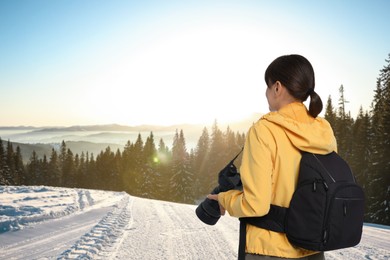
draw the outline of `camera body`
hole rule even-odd
[[[234,163],[234,159],[220,171],[218,175],[218,186],[214,188],[211,192],[211,194],[216,194],[230,190],[236,189],[237,190],[242,190],[242,184],[240,176]],[[196,209],[196,214],[200,220],[206,224],[211,225],[215,225],[221,216],[219,203],[217,201],[206,198]]]

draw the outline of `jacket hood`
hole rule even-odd
[[[262,119],[277,125],[283,128],[287,136],[293,145],[299,150],[313,153],[326,154],[337,150],[337,143],[332,129],[328,121],[319,117],[314,118],[309,114],[307,109],[303,103],[298,102],[294,102],[283,107],[276,112],[271,112],[263,116]]]

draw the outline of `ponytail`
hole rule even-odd
[[[313,90],[315,89],[311,89],[309,93],[310,97],[309,112],[309,113],[312,117],[316,118],[323,108],[323,104],[321,99],[319,95]]]

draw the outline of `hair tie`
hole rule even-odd
[[[314,89],[315,88],[310,88],[307,93],[309,95],[313,94],[315,92]]]

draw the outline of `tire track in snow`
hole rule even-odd
[[[81,189],[77,191],[78,201],[79,209],[82,210],[91,206],[94,205],[94,201],[89,190],[88,190]]]
[[[39,259],[50,256],[59,254],[76,242],[77,238],[89,231],[92,227],[96,225],[96,219],[106,215],[107,209],[99,209],[95,210],[92,210],[83,214],[77,214],[61,218],[60,220],[55,220],[40,223],[30,228],[18,231],[12,234],[8,234],[8,238],[11,243],[1,243],[3,247],[0,248],[0,253],[1,259]]]
[[[180,241],[182,241],[182,247],[177,247],[181,250],[185,251],[187,255],[177,255],[178,259],[233,259],[237,258],[236,252],[237,248],[232,248],[226,239],[221,229],[222,224],[224,217],[221,217],[217,223],[212,226],[202,223],[197,217],[195,213],[195,206],[183,205],[183,209],[177,210],[178,208],[171,204],[169,210],[171,215],[175,217],[175,222],[180,223],[179,229],[181,236]],[[208,247],[211,250],[203,250]],[[226,229],[227,232],[232,230]],[[178,258],[183,256],[184,258]]]
[[[71,248],[63,252],[57,259],[108,259],[117,249],[122,240],[124,230],[126,229],[131,221],[131,208],[133,199],[127,194],[123,193],[123,198],[104,218],[87,233],[80,238]]]
[[[164,237],[164,242],[158,234],[162,232],[165,232],[173,226],[173,224],[169,217],[164,211],[160,211],[158,206],[156,209],[155,201],[149,201],[145,199],[138,198],[134,198],[132,214],[133,219],[132,224],[128,228],[123,239],[123,241],[116,253],[112,259],[171,259],[169,258],[164,258],[170,251],[170,243],[171,239]]]
[[[219,224],[223,225],[223,220],[215,226],[209,226],[201,222],[195,215],[196,206],[169,202],[149,200],[140,198],[134,198],[133,211],[133,224],[126,232],[125,237],[114,258],[115,259],[189,259],[235,259],[237,256],[237,247],[232,245],[226,238],[225,234],[231,234],[238,237],[237,228],[229,229],[227,224],[223,229],[216,226]]]

